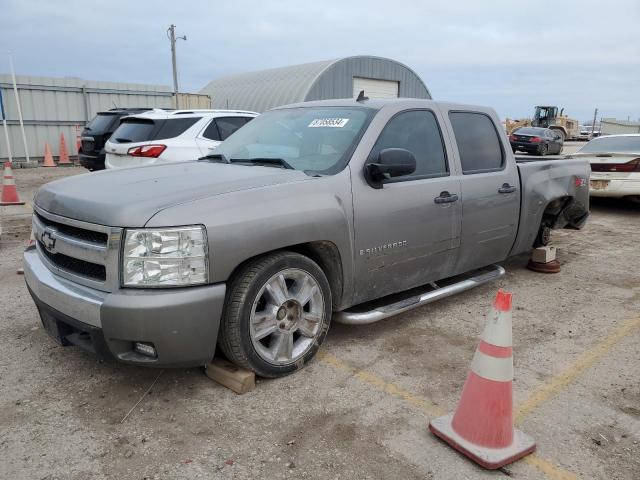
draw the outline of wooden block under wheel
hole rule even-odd
[[[255,373],[251,371],[241,368],[223,359],[215,358],[205,369],[205,374],[211,379],[230,389],[239,394],[247,393],[255,388]]]

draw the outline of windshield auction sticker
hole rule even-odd
[[[321,118],[312,120],[308,127],[311,128],[328,127],[341,128],[345,126],[349,120],[348,118]]]

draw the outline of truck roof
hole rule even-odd
[[[310,101],[280,106],[273,109],[274,110],[287,108],[306,107],[356,107],[380,110],[386,107],[391,107],[398,106],[406,108],[433,108],[434,105],[438,105],[448,109],[462,110],[466,110],[495,113],[493,109],[483,106],[464,104],[426,99],[402,98],[379,99],[375,98],[359,102],[354,99],[337,99]]]

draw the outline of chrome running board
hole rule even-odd
[[[506,272],[503,267],[497,265],[493,265],[480,271],[475,275],[445,286],[439,286],[434,282],[430,284],[431,290],[424,293],[385,305],[379,306],[367,311],[361,311],[347,310],[334,313],[333,320],[339,323],[353,325],[361,325],[373,323],[432,302],[444,298],[457,294],[475,287],[498,279],[503,276]]]

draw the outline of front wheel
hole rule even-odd
[[[220,332],[219,345],[229,360],[264,377],[277,377],[286,375],[303,367],[316,353],[324,340],[330,324],[332,310],[331,293],[328,281],[320,267],[308,257],[292,252],[279,252],[252,260],[235,275],[229,286]]]
[[[564,143],[566,137],[563,131],[559,129],[553,129],[552,131],[555,133],[557,133],[561,142]]]

